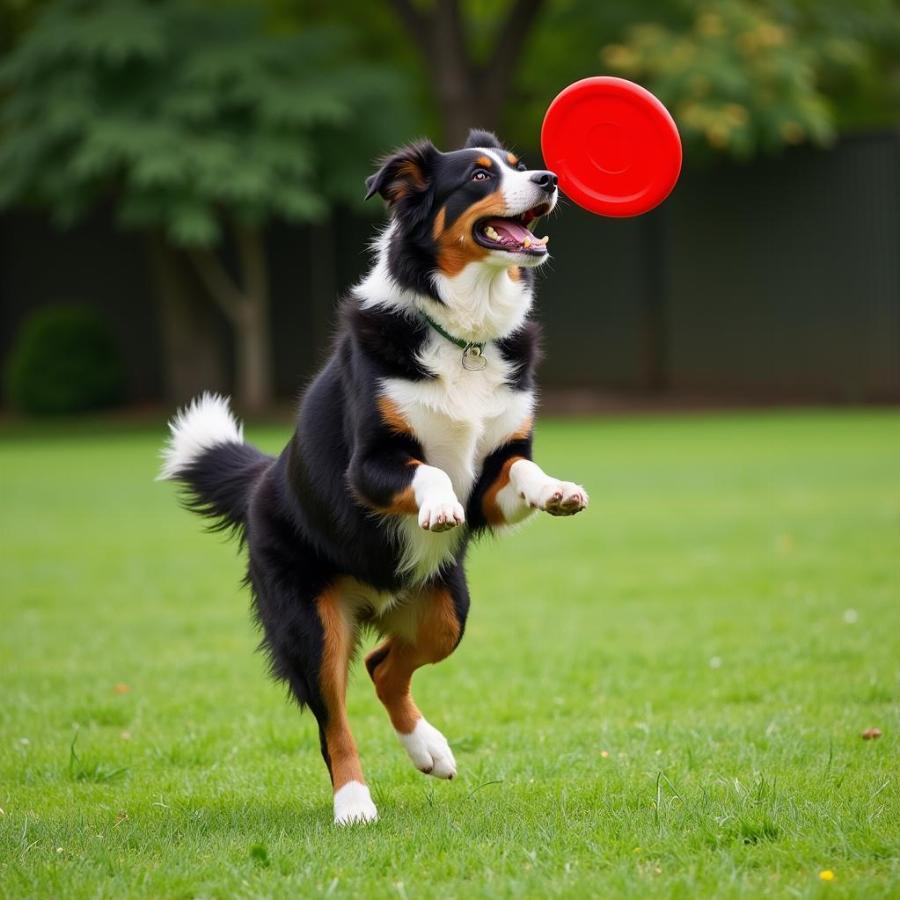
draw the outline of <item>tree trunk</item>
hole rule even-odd
[[[273,367],[270,316],[270,295],[265,243],[261,232],[254,228],[235,227],[235,234],[243,274],[244,300],[237,318],[235,338],[237,354],[236,365],[236,394],[239,405],[247,412],[256,413],[266,410],[273,401]]]
[[[234,337],[236,350],[235,387],[236,402],[242,411],[253,414],[263,412],[270,407],[273,397],[271,370],[272,366],[270,332],[266,305],[254,302],[247,305],[241,312],[240,323],[235,329]]]
[[[181,257],[165,240],[161,234],[153,233],[147,238],[147,249],[154,281],[162,334],[164,387],[166,399],[175,404],[184,403],[204,390],[223,391],[227,389],[225,354],[219,321],[210,307],[194,274],[185,266]]]
[[[237,225],[233,229],[242,276],[240,286],[232,277],[215,251],[203,248],[189,248],[184,252],[205,285],[210,298],[216,302],[232,326],[236,351],[235,382],[235,395],[237,403],[244,412],[253,413],[263,412],[271,405],[273,394],[271,332],[269,318],[270,296],[265,241],[259,229]]]
[[[489,59],[481,66],[470,57],[466,46],[464,22],[459,0],[436,0],[428,11],[408,0],[392,0],[395,10],[423,56],[441,116],[444,140],[447,146],[456,147],[464,143],[470,127],[497,129],[501,124],[501,116],[508,99],[515,71],[544,0],[513,0],[498,30],[498,36]]]
[[[448,147],[458,147],[464,144],[469,128],[476,126],[488,128],[495,127],[494,123],[479,121],[479,112],[476,108],[477,99],[476,74],[467,57],[463,22],[458,3],[454,0],[437,0],[431,23],[426,59],[441,114],[445,140]]]
[[[479,72],[480,76],[476,84],[480,112],[489,128],[500,128],[501,118],[511,92],[515,74],[526,44],[544,4],[544,0],[513,0],[501,27],[490,57]]]

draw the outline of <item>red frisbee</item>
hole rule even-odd
[[[540,137],[545,165],[557,173],[561,190],[576,203],[594,213],[614,217],[628,217],[648,212],[664,200],[674,188],[681,170],[682,148],[677,128],[670,114],[656,97],[640,85],[617,77],[597,76],[583,79],[568,86],[551,102],[544,119]]]

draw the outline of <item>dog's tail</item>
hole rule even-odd
[[[170,437],[162,451],[163,465],[157,480],[174,480],[185,487],[184,504],[191,510],[214,520],[211,526],[213,530],[233,529],[244,535],[251,487],[274,459],[244,442],[242,426],[232,413],[227,397],[211,393],[204,393],[178,412],[169,423]]]

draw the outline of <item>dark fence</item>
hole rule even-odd
[[[601,219],[566,203],[550,224],[552,258],[540,280],[539,314],[546,328],[546,356],[541,381],[550,388],[626,389],[838,401],[900,399],[900,135],[886,134],[845,139],[832,151],[796,150],[778,159],[686,172],[671,198],[656,212],[633,220]],[[163,390],[159,329],[146,251],[139,237],[119,234],[103,219],[62,234],[35,216],[17,215],[0,219],[0,357],[5,356],[17,327],[30,309],[58,300],[76,300],[100,307],[113,325],[130,368],[132,395],[136,400],[159,399]],[[367,245],[376,223],[338,212],[328,224],[313,228],[274,227],[270,232],[277,386],[288,397],[318,364],[329,343],[335,297],[355,281],[368,265]]]
[[[847,140],[831,152],[800,151],[749,166],[722,165],[702,172],[687,172],[671,198],[653,214],[634,220],[599,219],[572,208],[552,231],[553,267],[542,294],[541,311],[547,325],[549,353],[544,378],[555,385],[647,386],[675,390],[852,400],[900,397],[900,140],[896,134]]]

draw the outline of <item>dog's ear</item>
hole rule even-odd
[[[405,198],[424,194],[431,185],[434,165],[438,152],[430,141],[422,140],[396,151],[382,160],[380,169],[366,180],[366,200],[379,193],[391,207]]]
[[[479,129],[470,129],[464,149],[479,148],[489,148],[502,149],[502,144],[494,133]]]

